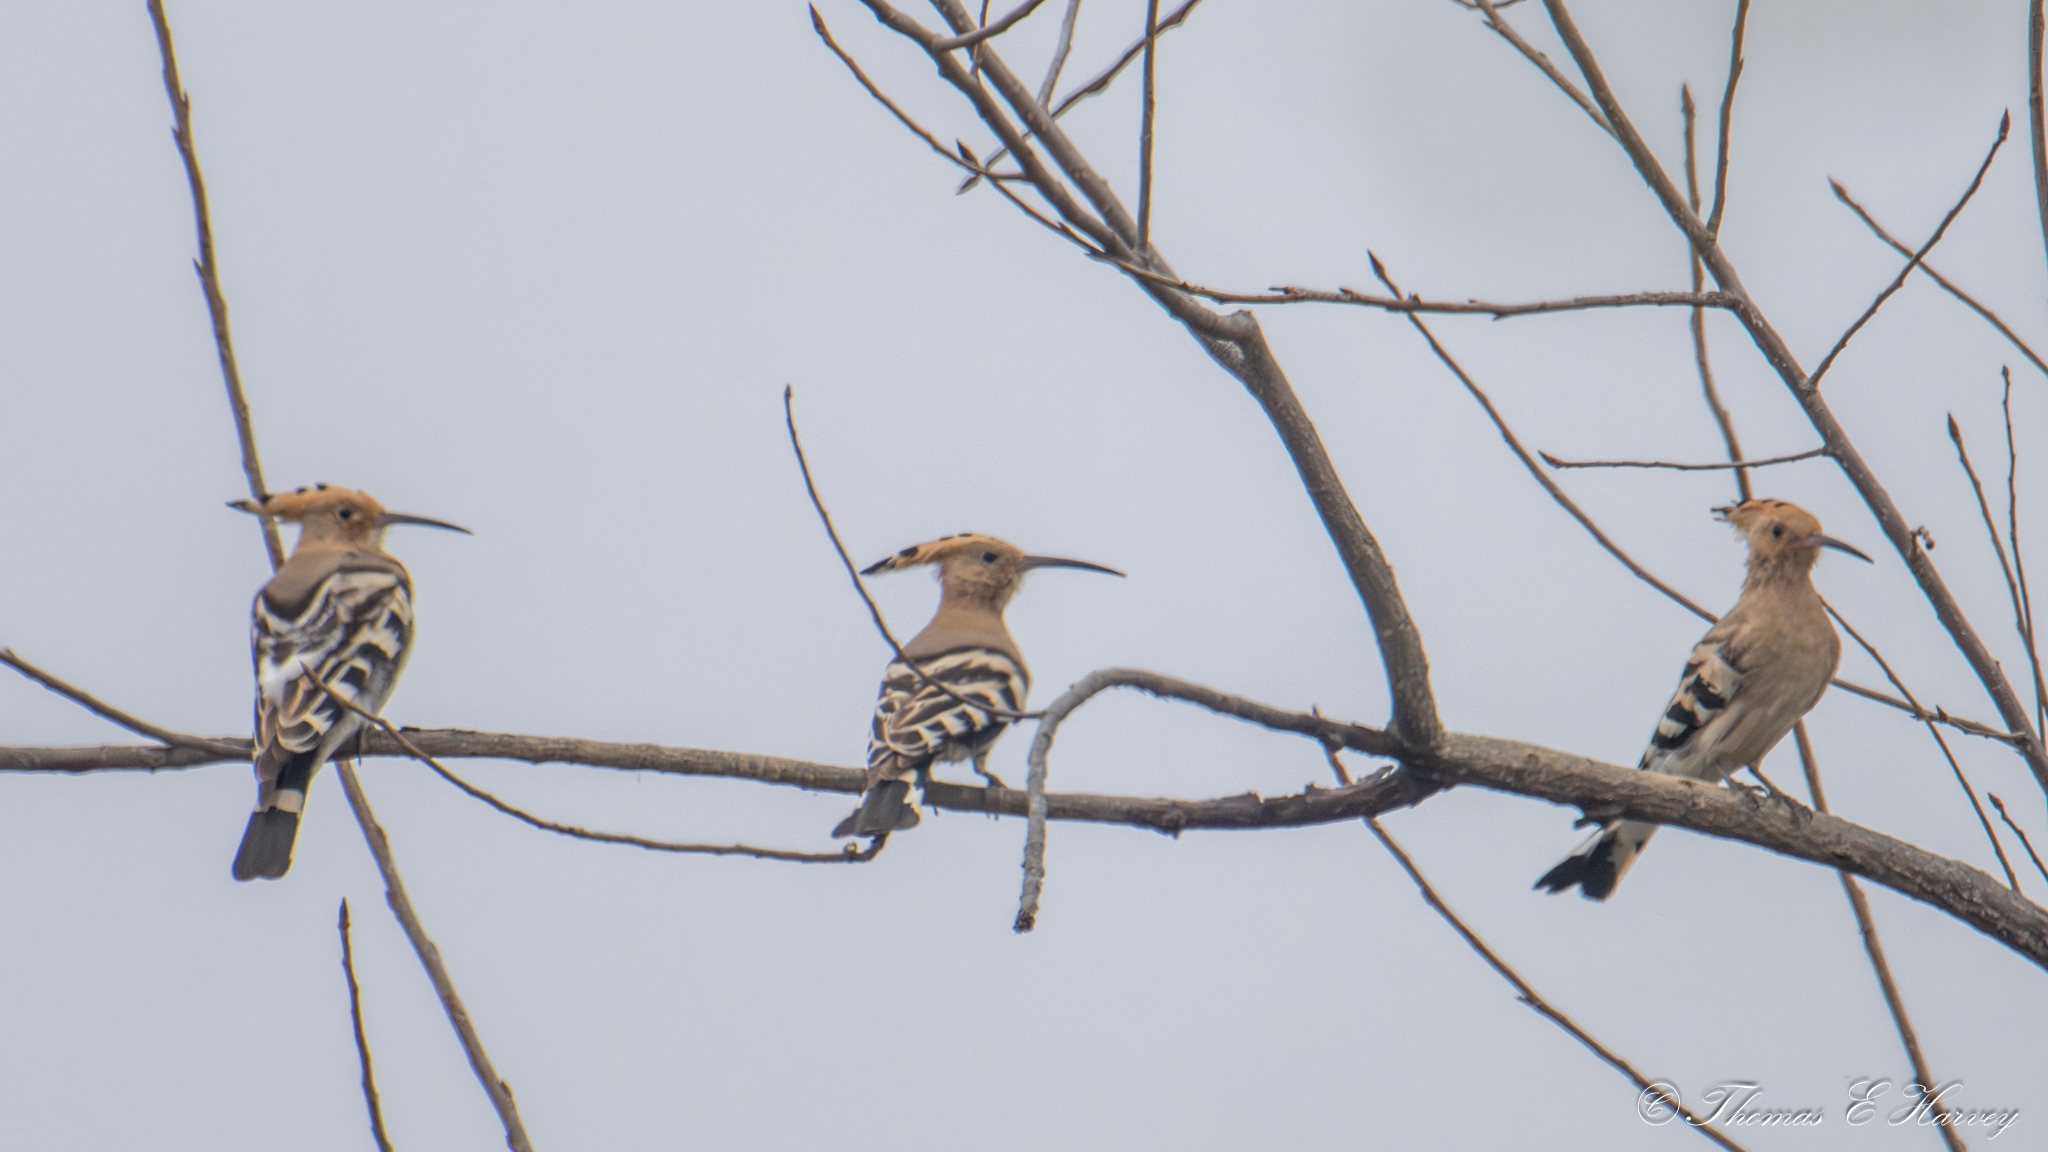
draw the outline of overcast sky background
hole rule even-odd
[[[655,742],[857,764],[886,655],[806,503],[780,420],[789,383],[823,491],[857,560],[967,529],[1129,572],[1039,574],[1009,613],[1043,703],[1094,667],[1144,666],[1272,703],[1382,723],[1388,702],[1365,614],[1257,405],[1142,294],[938,161],[857,87],[796,3],[315,5],[172,1],[244,377],[271,486],[337,482],[477,533],[392,532],[415,581],[419,640],[388,714],[405,724]],[[1182,836],[1058,823],[1039,931],[1012,934],[1023,822],[941,813],[858,869],[662,855],[553,837],[504,819],[403,760],[364,769],[412,892],[540,1148],[1700,1148],[1697,1134],[1644,1128],[1629,1084],[1512,997],[1358,826]],[[196,733],[248,730],[247,603],[268,572],[254,524],[221,504],[246,494],[199,287],[188,197],[142,0],[0,6],[0,539],[0,644],[154,723]],[[0,1125],[18,1148],[369,1148],[333,922],[346,895],[385,1110],[398,1148],[493,1149],[503,1137],[401,933],[331,770],[318,777],[288,879],[240,886],[227,873],[253,791],[247,767],[0,780]],[[1470,12],[1436,0],[1363,4],[1210,0],[1161,42],[1154,240],[1184,276],[1224,288],[1372,286],[1368,249],[1411,291],[1512,300],[1686,286],[1685,246],[1615,145]],[[1850,1080],[1910,1074],[1834,875],[1744,846],[1667,831],[1606,906],[1528,890],[1578,839],[1570,810],[1464,788],[1386,820],[1453,905],[1543,994],[1647,1073],[1696,1094],[1728,1078],[1761,1082],[1764,1106],[1826,1108],[1822,1127],[1739,1135],[1751,1149],[1935,1148],[1933,1132],[1845,1125]],[[1418,617],[1447,724],[1633,765],[1702,625],[1609,559],[1539,491],[1405,320],[1352,308],[1265,307],[1262,322]],[[1752,12],[1724,240],[1747,285],[1810,367],[1900,265],[1827,191],[1831,175],[1916,243],[1961,192],[2010,107],[2015,136],[1933,261],[2039,342],[2048,292],[2026,147],[2025,3],[1799,2]],[[2001,492],[2000,365],[2039,476],[2044,381],[1986,325],[1916,278],[1830,372],[1831,401],[2009,671],[2024,667],[1992,556],[1942,424],[1953,411]],[[1714,460],[1682,310],[1431,322],[1531,446],[1567,456]],[[2009,1148],[2048,1124],[2048,983],[2036,967],[1947,916],[1874,888],[1870,899],[1929,1061],[1963,1106],[2021,1109]],[[1051,765],[1054,788],[1197,798],[1329,783],[1316,745],[1128,693],[1100,698],[1065,726]],[[823,850],[850,797],[581,768],[462,762],[467,777],[544,816],[642,835]],[[1933,743],[1903,715],[1833,692],[1810,717],[1836,813],[1995,872],[1990,850]],[[1817,582],[1934,704],[1997,716],[1838,470],[1818,460],[1769,471],[1758,491],[1800,502],[1879,563],[1826,557]],[[1678,172],[1682,80],[1712,123],[1734,5],[1584,2],[1574,12],[1639,127]],[[1716,611],[1740,590],[1742,546],[1707,513],[1734,491],[1726,474],[1570,473],[1564,483],[1641,562]],[[871,74],[942,139],[989,140],[921,54],[847,0],[821,11]],[[1730,318],[1708,318],[1723,392],[1754,456],[1812,448],[1814,433]],[[11,674],[0,678],[0,743],[101,743],[134,739]],[[1073,111],[1066,127],[1135,207],[1136,84]],[[1963,767],[2045,844],[2044,800],[2016,757],[1964,737]],[[1066,75],[1085,79],[1143,30],[1139,0],[1090,0]],[[1056,2],[998,43],[1022,75],[1041,75],[1061,8]],[[901,635],[922,625],[936,590],[917,573],[872,583]],[[2047,488],[2022,474],[2023,542],[2048,541]],[[1509,14],[1554,60],[1567,60],[1533,3]],[[991,767],[1020,783],[1029,733],[1010,734]],[[1789,745],[1767,767],[1781,783],[1800,778]],[[1853,651],[1844,676],[1883,682]]]

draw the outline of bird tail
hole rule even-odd
[[[911,786],[910,780],[883,780],[868,790],[861,806],[836,826],[832,833],[834,838],[870,835],[884,835],[916,826],[921,821],[918,813],[907,801]]]
[[[232,876],[239,881],[282,878],[289,869],[300,818],[311,777],[321,762],[318,750],[293,754],[281,767],[273,784],[261,784],[259,788],[259,807],[250,817],[232,867]]]
[[[1534,887],[1556,894],[1578,885],[1586,899],[1603,901],[1609,897],[1657,828],[1655,824],[1630,821],[1612,821],[1537,881]]]

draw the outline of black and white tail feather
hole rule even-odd
[[[989,779],[984,763],[987,752],[1009,724],[1007,719],[972,704],[1012,713],[1021,711],[1028,689],[1028,673],[1014,657],[991,647],[969,646],[916,659],[929,680],[943,685],[960,699],[929,684],[901,660],[891,661],[882,683],[868,744],[867,789],[862,805],[832,830],[834,837],[885,835],[915,826],[920,818],[909,802],[911,776],[923,785],[934,761],[975,760],[975,770]]]
[[[1670,704],[1658,723],[1650,744],[1638,766],[1642,770],[1718,781],[1723,770],[1711,763],[1708,754],[1720,732],[1732,726],[1741,711],[1739,705],[1732,708],[1745,673],[1728,658],[1726,634],[1717,626],[1695,647]],[[1606,900],[1659,826],[1650,823],[1614,819],[1536,882],[1535,886],[1554,894],[1579,886],[1586,899]]]

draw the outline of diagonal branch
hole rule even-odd
[[[978,28],[970,33],[938,42],[934,47],[940,51],[949,51],[973,46],[1004,32],[1028,16],[1041,4],[1044,0],[1025,0],[1016,8],[995,22]]]
[[[12,668],[51,691],[124,728],[170,747],[219,754],[227,758],[247,758],[247,751],[230,743],[206,739],[168,731],[134,717],[61,680],[20,658],[10,649],[0,647],[0,663]]]
[[[1747,502],[1753,495],[1749,474],[1741,465],[1744,456],[1731,416],[1721,398],[1712,372],[1706,336],[1704,310],[1693,308],[1689,325],[1704,398],[1722,436],[1730,461],[1734,463],[1738,502]],[[1688,86],[1681,87],[1688,206],[1696,215],[1702,207],[1697,168],[1696,129],[1696,109]],[[1732,97],[1735,72],[1731,69],[1730,88],[1724,96],[1723,141],[1720,170],[1717,176],[1715,215],[1717,223],[1721,208],[1725,174],[1727,114],[1729,101]],[[1697,294],[1704,286],[1704,271],[1698,252],[1688,247],[1688,260],[1692,289]]]
[[[435,945],[426,932],[412,906],[395,863],[386,833],[378,824],[352,764],[347,759],[335,761],[346,794],[383,877],[387,892],[387,903],[405,931],[442,1002],[445,1011],[464,1048],[475,1075],[485,1089],[505,1129],[507,1146],[514,1152],[532,1152],[532,1146],[521,1121],[510,1086],[498,1076]]]
[[[199,257],[194,263],[209,310],[226,391],[237,430],[243,468],[253,498],[261,503],[268,495],[260,465],[250,412],[243,391],[230,331],[227,302],[220,286],[206,191],[193,139],[189,97],[182,88],[163,0],[147,0],[163,64],[163,81],[175,118],[174,136],[187,174],[194,211]],[[273,571],[282,566],[285,558],[277,526],[269,517],[258,516]]]
[[[1858,924],[1861,937],[1918,1082],[1929,1087],[1937,1084],[1928,1067],[1883,949],[1869,904],[1860,886],[1849,872],[1841,871],[1838,875]],[[1822,814],[1828,811],[1816,758],[1803,718],[1795,724],[1794,735],[1814,809]],[[1954,1133],[1953,1126],[1937,1119],[1937,1124],[1951,1152],[1966,1152],[1962,1142]],[[1947,1110],[1938,1097],[1930,1101],[1936,1118],[1946,1118]]]
[[[353,966],[348,902],[345,897],[341,902],[338,923],[342,949],[342,960],[350,1001],[350,1009],[354,1035],[361,1071],[361,1083],[373,1135],[380,1152],[392,1152],[392,1146],[386,1133],[378,1095],[374,1081],[371,1053],[368,1044],[362,1015],[360,991]]]
[[[1851,340],[1868,322],[1889,298],[1901,288],[1929,251],[1938,244],[1950,226],[1974,196],[2009,133],[2010,117],[2008,113],[2002,117],[1996,138],[1966,190],[1945,216],[1935,231],[1921,247],[1913,253],[1907,264],[1870,304],[1865,311],[1841,336],[1806,381],[1806,389],[1816,390],[1821,379]]]

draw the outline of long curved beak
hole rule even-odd
[[[454,524],[429,518],[394,512],[386,512],[379,518],[379,527],[386,527],[396,525],[415,525],[431,527],[473,535],[470,530]]]
[[[1844,552],[1863,560],[1867,563],[1874,563],[1871,557],[1860,550],[1842,541],[1824,535],[1816,534],[1811,539],[1815,547],[1830,547]]]
[[[1054,557],[1027,555],[1019,561],[1017,571],[1021,573],[1035,568],[1060,567],[1087,570],[1123,577],[1124,573],[1108,567],[1084,561]]]

